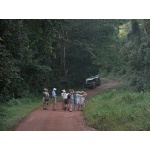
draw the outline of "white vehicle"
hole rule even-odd
[[[94,76],[90,76],[92,77],[86,79],[85,87],[90,88],[95,88],[97,86],[101,85],[101,83],[100,79],[98,75]]]

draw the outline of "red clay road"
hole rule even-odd
[[[81,111],[75,111],[71,112],[62,110],[60,101],[59,103],[58,101],[58,107],[57,111],[53,111],[52,109],[52,105],[53,104],[49,105],[48,110],[43,110],[42,107],[34,111],[29,115],[23,119],[21,121],[16,127],[14,130],[17,131],[95,131],[95,129],[91,127],[86,125],[84,118]],[[102,79],[107,81],[107,83],[97,87],[94,89],[90,89],[86,91],[88,95],[87,98],[87,99],[92,96],[94,95],[110,88],[112,88],[118,85],[118,81],[107,79]]]

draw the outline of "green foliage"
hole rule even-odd
[[[150,86],[149,72],[150,58],[149,60],[150,55],[149,51],[150,47],[149,31],[150,24],[150,20],[105,20],[101,19],[85,20],[77,20],[73,19],[67,20],[62,19],[32,20],[27,19],[25,20],[10,19],[6,20],[0,20],[0,67],[1,71],[0,76],[0,102],[6,102],[13,98],[17,99],[27,94],[24,93],[40,93],[45,86],[51,91],[53,87],[57,88],[59,92],[64,88],[73,88],[84,85],[85,79],[88,76],[95,74],[106,72],[106,74],[113,74],[126,77],[126,79],[131,87],[137,91],[141,91],[148,90]]]
[[[87,102],[83,112],[87,123],[92,126],[94,127],[98,130],[109,131],[137,131],[141,130],[145,131],[150,130],[149,121],[150,106],[149,102],[150,94],[149,92],[144,93],[144,92],[137,93],[135,92],[123,91],[120,89],[113,89],[108,91],[101,94],[95,96],[89,100]]]
[[[29,97],[21,99],[13,99],[6,103],[4,104],[6,105],[2,104],[0,106],[0,131],[5,131],[12,130],[22,118],[26,116],[32,111],[37,108],[41,105],[42,105],[42,103],[41,99],[37,98],[34,95],[34,99],[33,96],[30,96],[30,99]]]
[[[149,74],[150,72],[149,66],[150,64],[149,60],[150,56],[150,49],[149,34],[148,36],[149,30],[149,26],[150,22],[147,20],[131,20],[131,28],[125,35],[127,40],[124,40],[123,43],[120,48],[120,56],[122,59],[122,65],[124,72],[122,72],[122,74],[124,73],[128,84],[136,91],[145,91],[149,90],[150,86]]]
[[[108,24],[106,20],[1,20],[0,24],[1,28],[0,33],[1,33],[0,37],[5,48],[2,52],[3,58],[1,62],[5,62],[7,64],[2,66],[2,78],[1,82],[3,86],[0,91],[2,96],[0,100],[4,102],[8,100],[8,99],[22,97],[25,93],[40,92],[45,87],[51,89],[55,87],[61,91],[61,88],[72,88],[76,87],[80,85],[84,85],[85,79],[88,75],[98,74],[100,66],[104,66],[110,70],[112,69],[111,61],[115,55],[113,55],[108,63],[105,61],[101,63],[97,61],[104,60],[108,57],[109,50],[113,45],[107,47],[112,40],[111,35],[114,35],[115,28],[112,26],[116,23],[112,20],[109,21],[110,25]],[[5,52],[6,51],[8,56],[4,56]],[[107,54],[103,52],[107,50]],[[95,60],[97,63],[94,63]],[[105,58],[103,57],[105,54]],[[6,84],[8,81],[8,85]]]
[[[51,46],[52,41],[51,40],[52,35],[51,34],[51,22],[47,20],[1,20],[0,24],[1,28],[0,35],[1,40],[0,43],[0,49],[1,61],[0,59],[1,67],[1,87],[0,91],[1,95],[0,102],[4,102],[12,98],[18,98],[24,96],[25,90],[27,93],[34,92],[41,92],[43,87],[47,87],[50,83],[47,78],[52,76],[50,74],[52,70],[50,65],[51,61],[51,58],[53,54]]]
[[[1,69],[0,78],[0,82],[1,86],[0,89],[1,99],[4,103],[3,96],[7,100],[12,97],[13,93],[14,95],[17,90],[19,90],[16,88],[20,86],[18,85],[20,85],[22,80],[20,76],[19,75],[19,71],[20,71],[18,67],[15,65],[15,61],[10,53],[6,50],[4,45],[0,44],[0,71]]]

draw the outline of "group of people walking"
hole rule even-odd
[[[77,110],[83,110],[84,105],[85,105],[87,93],[83,91],[75,91],[72,89],[71,88],[67,94],[66,89],[62,90],[61,97],[62,106],[62,110],[66,111],[70,111],[71,112]],[[43,93],[43,110],[47,110],[49,100],[50,96],[47,88],[44,88]],[[53,110],[57,110],[57,97],[56,90],[58,89],[54,88],[53,87],[52,94]]]
[[[65,89],[64,91],[63,89],[61,94],[62,100],[62,109],[66,111],[67,110],[71,112],[74,110],[82,110],[86,100],[87,93],[83,91],[77,91],[75,92],[72,88],[71,90],[70,88],[69,93],[66,93]]]

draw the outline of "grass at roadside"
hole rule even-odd
[[[119,88],[115,89],[112,89],[97,95],[88,100],[85,107],[83,111],[87,124],[97,129],[97,130],[108,131],[141,131],[139,130],[145,131],[149,131],[150,129],[150,102],[149,104],[150,96],[150,92],[146,92],[146,93],[142,92],[138,93],[129,91],[125,91]]]
[[[0,131],[7,131],[11,130],[18,124],[20,120],[29,114],[29,113],[38,108],[41,106],[42,106],[42,98],[37,96],[37,97],[33,95],[29,95],[27,98],[17,99],[13,99],[8,102],[4,104],[0,104]],[[57,99],[59,101],[61,101],[61,97],[59,95]],[[49,102],[52,103],[52,100],[51,97]]]
[[[32,98],[25,98],[23,99],[13,99],[11,100],[7,103],[2,105],[1,103],[0,108],[0,131],[5,131],[12,130],[15,125],[17,125],[17,124],[23,117],[27,116],[30,112],[39,107],[43,104],[42,103],[41,99],[34,98],[30,99]]]

